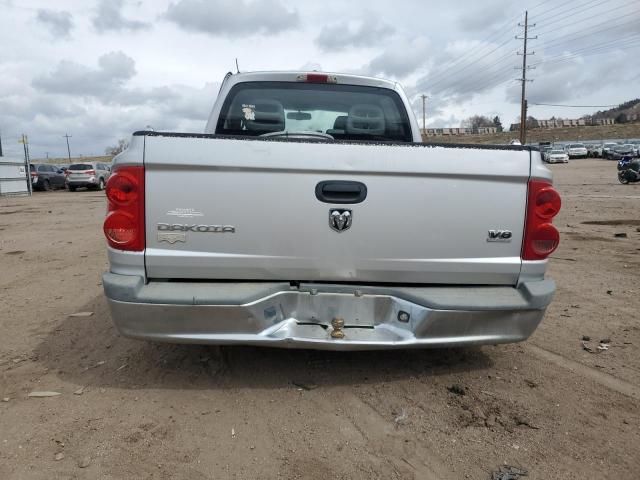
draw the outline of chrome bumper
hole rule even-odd
[[[474,345],[519,342],[529,337],[540,322],[555,290],[555,283],[551,280],[524,283],[518,287],[378,287],[349,285],[303,284],[293,288],[288,283],[172,282],[152,282],[144,284],[143,278],[106,273],[103,282],[115,325],[124,336],[147,340],[178,343],[259,345],[276,347],[336,350],[355,350]],[[344,327],[340,328],[336,318],[344,321]]]

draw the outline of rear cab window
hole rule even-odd
[[[408,116],[400,96],[393,90],[377,87],[330,84],[279,82],[244,82],[234,86],[227,95],[217,122],[216,134],[249,136],[254,137],[277,132],[297,133],[312,132],[330,135],[337,140],[359,140],[412,142],[411,128]]]

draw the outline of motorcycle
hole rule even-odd
[[[630,156],[624,156],[619,160],[617,164],[618,174],[618,181],[622,184],[626,184],[640,182],[640,159],[634,159]]]

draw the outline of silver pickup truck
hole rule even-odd
[[[108,212],[104,224],[110,267],[102,280],[114,322],[122,335],[146,340],[212,344],[239,344],[341,350],[450,346],[517,342],[528,338],[538,325],[555,292],[555,282],[544,277],[548,257],[557,247],[560,235],[551,222],[562,204],[537,150],[526,146],[485,146],[424,144],[409,102],[398,83],[373,78],[313,72],[265,72],[226,75],[204,133],[135,132],[129,148],[115,158],[113,172],[107,186]]]

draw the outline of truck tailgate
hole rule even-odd
[[[411,144],[333,143],[230,138],[211,136],[157,134],[146,136],[144,149],[146,214],[146,271],[149,278],[368,282],[436,284],[514,284],[518,281],[530,162],[529,150],[448,147]],[[366,199],[358,204],[324,203],[315,196],[317,183],[330,180],[353,181],[367,185]],[[330,212],[351,210],[351,227],[339,232],[330,227]],[[511,238],[489,238],[489,231],[511,231]]]

